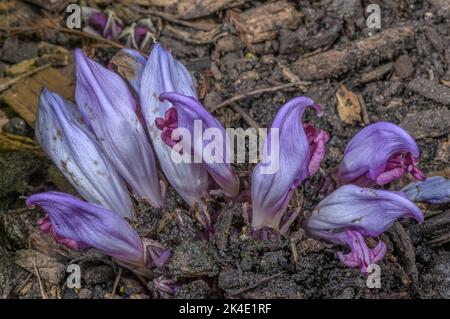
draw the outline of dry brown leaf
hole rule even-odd
[[[59,262],[54,258],[49,257],[34,250],[18,250],[16,253],[15,263],[28,271],[33,273],[35,266],[39,271],[40,275],[44,281],[46,281],[52,284],[58,285],[61,280],[64,276],[65,266]]]
[[[354,124],[362,121],[361,116],[361,107],[360,102],[357,95],[350,91],[342,84],[336,92],[337,102],[337,108],[338,114],[341,120],[342,121],[347,124]]]
[[[44,87],[59,94],[68,99],[72,98],[74,94],[74,87],[72,81],[64,76],[57,70],[51,67],[43,70],[19,82],[14,84],[0,95],[0,99],[12,108],[16,112],[32,127],[34,127],[38,106],[39,96],[42,89]]]

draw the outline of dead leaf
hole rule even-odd
[[[362,121],[361,116],[361,107],[360,102],[357,95],[350,91],[343,85],[341,85],[336,93],[337,101],[337,106],[338,114],[341,120],[342,121],[347,124],[354,124]]]
[[[35,74],[12,85],[0,95],[0,99],[4,101],[8,105],[16,112],[32,127],[34,127],[37,112],[40,93],[43,87],[45,87],[59,94],[68,99],[72,98],[74,94],[74,87],[72,81],[64,76],[56,69],[50,67],[40,71]]]
[[[65,266],[54,258],[49,257],[38,252],[34,250],[18,250],[16,253],[15,263],[21,267],[34,274],[35,265],[39,271],[40,275],[43,280],[55,285],[58,285],[64,276]]]

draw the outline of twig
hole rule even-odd
[[[111,298],[113,298],[114,297],[120,280],[122,273],[122,269],[120,266],[116,277],[114,283],[111,294]]]
[[[365,125],[369,125],[370,123],[370,121],[368,113],[363,96],[358,94],[357,97],[361,107],[361,113],[363,121]]]
[[[231,104],[240,100],[246,99],[246,98],[264,93],[269,93],[277,91],[296,86],[300,85],[304,85],[308,83],[306,82],[291,82],[293,83],[289,83],[276,86],[272,87],[264,88],[255,90],[241,94],[235,96],[221,103],[214,108],[211,112],[213,112],[223,107]]]
[[[257,130],[258,128],[259,130],[259,124],[243,109],[239,106],[237,105],[233,105],[232,107],[235,112],[239,113],[247,124],[251,127]]]
[[[283,274],[284,274],[285,271],[282,271],[276,274],[265,278],[261,280],[254,284],[242,289],[237,292],[230,295],[230,297],[233,297],[241,294],[247,291],[252,290],[265,283],[273,279],[277,278]]]
[[[21,80],[34,74],[51,66],[51,64],[47,64],[38,67],[32,70],[26,72],[14,78],[9,79],[5,79],[5,80],[0,82],[0,92],[4,91],[5,90],[11,86],[12,84],[16,83]]]
[[[19,294],[20,294],[21,291],[25,288],[28,283],[30,279],[33,275],[33,273],[29,273],[25,279],[20,286],[18,286],[15,290],[16,293]]]
[[[290,245],[292,254],[295,267],[297,269],[299,261],[299,257],[297,248],[295,240],[295,238],[291,238],[290,241]]]
[[[211,27],[201,25],[201,24],[185,21],[177,18],[173,15],[163,12],[155,10],[149,9],[144,9],[136,7],[131,7],[131,9],[139,13],[154,15],[173,23],[188,27],[204,31],[210,31]]]
[[[46,294],[42,280],[38,269],[36,265],[36,258],[33,263],[34,271],[35,269],[35,274],[38,280],[40,290],[42,298],[44,299],[48,299],[48,296]]]
[[[87,38],[97,41],[102,42],[116,48],[121,49],[128,47],[112,40],[106,39],[102,37],[82,31],[58,26],[56,25],[46,24],[48,25],[39,25],[23,27],[5,28],[0,27],[0,31],[9,32],[21,33],[33,31],[40,30],[50,29],[55,31],[60,32],[76,35]],[[146,57],[148,57],[148,54],[138,49],[136,50]]]

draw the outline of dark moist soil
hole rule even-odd
[[[365,278],[357,270],[343,267],[335,255],[341,249],[306,237],[302,225],[306,215],[326,195],[319,192],[323,177],[332,172],[341,159],[347,142],[363,125],[346,125],[337,114],[336,91],[341,84],[363,97],[370,123],[383,120],[399,124],[416,138],[421,150],[421,168],[428,174],[448,175],[450,102],[442,104],[408,89],[408,83],[415,78],[426,79],[437,85],[440,80],[450,80],[450,7],[443,1],[378,1],[382,9],[382,30],[401,25],[410,25],[415,31],[414,37],[386,61],[380,61],[375,53],[366,65],[333,77],[312,81],[305,92],[295,88],[250,97],[233,104],[239,106],[253,118],[260,127],[268,127],[280,105],[297,95],[308,95],[323,107],[324,115],[321,119],[308,110],[304,119],[329,132],[331,137],[321,171],[307,181],[294,194],[295,202],[303,205],[303,211],[284,238],[263,241],[254,239],[243,215],[252,164],[241,164],[234,166],[242,181],[242,201],[233,203],[219,196],[207,202],[215,227],[214,234],[206,234],[196,219],[195,209],[188,209],[179,197],[169,188],[165,210],[156,210],[143,203],[137,203],[138,220],[135,225],[140,235],[157,240],[172,249],[173,256],[166,270],[155,270],[155,276],[164,275],[177,281],[180,288],[175,298],[450,298],[450,259],[449,242],[450,210],[448,205],[434,206],[421,205],[427,221],[421,226],[407,220],[399,222],[380,238],[389,246],[386,256],[381,263],[381,289],[368,289]],[[157,292],[152,281],[143,280],[126,269],[117,277],[119,266],[106,257],[92,251],[74,252],[54,244],[52,240],[40,234],[35,223],[40,214],[25,208],[24,198],[32,193],[55,189],[73,193],[72,189],[47,159],[34,153],[19,151],[0,151],[0,298],[41,298],[43,294],[34,272],[18,266],[15,260],[20,250],[37,250],[54,263],[64,268],[72,262],[80,265],[82,273],[82,289],[68,289],[66,283],[67,274],[60,274],[58,284],[43,279],[44,293],[53,298],[151,298],[168,297]],[[368,36],[370,31],[365,24],[366,14],[364,8],[374,1],[330,1],[297,1],[294,6],[304,14],[297,29],[278,27],[275,39],[255,44],[253,53],[239,40],[238,32],[225,23],[224,30],[235,35],[233,45],[196,45],[162,35],[159,40],[185,63],[196,79],[199,89],[205,89],[204,105],[215,105],[238,94],[288,82],[280,64],[293,71],[295,61],[300,57],[345,47]],[[7,39],[2,46],[0,68],[36,55],[36,43],[44,37],[46,41],[62,45],[69,49],[90,45],[74,35],[69,37],[50,33],[20,35]],[[229,105],[214,112],[226,127],[249,127],[243,118]],[[365,83],[360,82],[361,77],[384,63],[393,62],[393,69]],[[118,50],[109,48],[96,48],[96,59],[106,63]],[[14,131],[17,115],[8,128],[17,134],[30,135],[30,130],[21,125]],[[406,178],[389,187],[396,191],[410,181]],[[245,9],[259,6],[264,2],[249,1],[240,8]],[[225,22],[225,14],[212,16],[217,22]],[[31,5],[32,12],[42,15],[41,8]],[[19,45],[23,50],[20,56],[12,53]],[[114,280],[120,278],[113,297]],[[1,110],[10,115],[10,109],[2,105]],[[301,71],[295,74],[302,79]]]

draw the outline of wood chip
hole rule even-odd
[[[450,105],[450,88],[435,82],[422,78],[414,79],[408,83],[407,87],[409,90],[419,94],[426,98],[437,102],[446,105]]]
[[[350,91],[342,84],[336,92],[337,104],[337,108],[338,114],[342,122],[349,124],[355,124],[362,121],[361,116],[361,105],[357,95]]]
[[[19,82],[14,84],[0,95],[0,99],[12,108],[16,112],[32,127],[34,127],[38,106],[39,96],[43,87],[45,87],[59,94],[68,99],[72,98],[74,94],[74,86],[72,81],[65,77],[57,70],[51,67],[43,70]]]
[[[240,14],[240,20],[246,31],[244,35],[250,43],[258,43],[263,41],[272,40],[276,38],[278,30],[283,27],[284,28],[293,29],[297,28],[301,16],[300,12],[296,10],[294,5],[286,1],[278,1],[280,2],[267,3],[245,11]]]
[[[36,152],[37,154],[41,154],[40,148],[34,140],[30,138],[7,133],[3,132],[0,132],[0,150],[28,150]]]
[[[336,77],[354,69],[367,65],[376,65],[383,61],[392,59],[404,50],[414,44],[413,40],[415,33],[412,27],[407,26],[387,29],[371,37],[356,41],[343,48],[331,50],[306,58],[301,58],[294,63],[294,70],[302,80],[317,80],[332,77]]]
[[[208,16],[216,12],[221,10],[238,6],[246,2],[243,0],[179,0],[174,4],[169,6],[169,10],[173,11],[176,16],[182,19],[191,19]]]
[[[392,71],[393,64],[391,63],[387,63],[380,66],[369,71],[363,73],[357,83],[359,84],[363,84],[371,82],[377,80],[381,78],[387,74]]]
[[[395,75],[399,77],[400,79],[404,79],[409,77],[413,74],[414,70],[414,67],[410,58],[407,54],[400,56],[395,63],[394,66]]]
[[[54,258],[49,257],[38,252],[34,250],[18,250],[16,253],[15,263],[30,272],[35,272],[35,268],[37,268],[40,276],[43,280],[55,285],[58,285],[64,276],[65,268],[63,264],[59,262]]]

